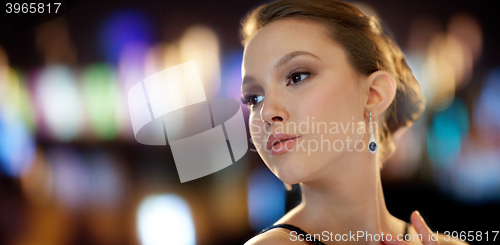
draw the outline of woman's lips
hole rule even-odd
[[[267,141],[266,149],[270,152],[271,155],[278,155],[286,152],[292,148],[297,142],[299,137],[301,136],[295,135],[279,133],[278,133],[276,134],[270,135]]]

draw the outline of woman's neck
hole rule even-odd
[[[374,156],[366,156],[362,164],[351,162],[340,165],[334,164],[317,179],[301,184],[302,194],[302,203],[293,211],[306,231],[313,233],[332,232],[334,237],[338,234],[357,234],[362,231],[364,235],[357,241],[366,245],[366,234],[385,234],[389,233],[395,236],[403,232],[405,223],[390,214],[386,208],[380,176],[380,171],[375,163]]]

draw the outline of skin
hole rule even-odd
[[[325,231],[341,234],[362,231],[372,234],[391,234],[394,238],[405,230],[405,222],[391,215],[385,205],[380,177],[380,169],[376,159],[376,154],[371,154],[366,148],[369,138],[368,128],[370,111],[374,122],[378,122],[393,100],[396,92],[395,80],[386,71],[378,71],[368,76],[363,76],[357,73],[348,61],[344,49],[327,35],[326,28],[321,24],[307,19],[288,18],[271,22],[255,34],[245,47],[242,68],[242,95],[251,101],[249,121],[251,136],[260,156],[268,167],[279,179],[288,184],[300,183],[302,191],[302,202],[274,224],[288,223],[297,226],[311,234],[320,234]],[[272,156],[265,148],[267,136],[278,132],[282,132],[299,136],[297,146],[302,140],[303,148],[292,147],[287,153]],[[308,244],[310,243],[290,240],[290,231],[278,228],[254,237],[246,245],[263,244]],[[412,226],[409,230],[410,234],[427,234],[430,230],[417,211],[411,216]],[[327,129],[332,128],[331,122],[336,122],[339,126],[337,134],[327,130],[312,132],[311,122],[326,122]],[[313,143],[323,141],[342,141],[344,146],[340,151],[340,142],[335,149],[314,149]],[[308,131],[289,126],[305,124],[308,120],[310,127]],[[375,241],[368,243],[362,239],[349,244],[381,244]],[[423,244],[438,244],[438,242],[424,240]],[[422,242],[412,242],[409,244],[422,244]],[[408,244],[403,242],[386,244]],[[344,132],[341,125],[349,130]],[[449,244],[440,240],[440,244]]]

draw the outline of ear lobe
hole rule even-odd
[[[373,73],[367,78],[367,82],[369,86],[368,99],[366,103],[366,110],[371,112],[376,115],[383,113],[391,104],[395,97],[397,88],[395,80],[389,73],[385,71],[380,70]]]

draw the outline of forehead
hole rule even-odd
[[[274,21],[268,24],[255,34],[245,47],[242,68],[244,73],[249,72],[255,68],[259,69],[263,66],[268,66],[274,61],[286,54],[298,50],[310,52],[316,55],[322,59],[333,53],[341,52],[340,47],[329,35],[326,27],[322,24],[313,20],[293,18],[287,18]]]

